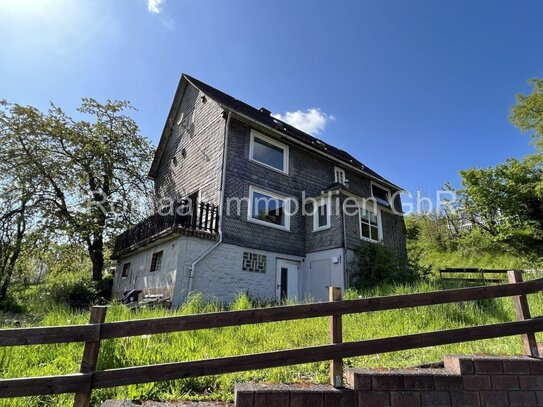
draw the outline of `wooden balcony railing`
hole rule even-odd
[[[121,253],[135,246],[140,245],[166,234],[177,231],[200,231],[214,236],[218,231],[218,207],[212,204],[203,202],[191,204],[190,201],[183,200],[176,203],[173,210],[169,211],[165,210],[154,214],[117,236],[112,257],[116,257]]]

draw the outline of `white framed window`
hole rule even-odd
[[[390,207],[391,205],[391,199],[390,190],[372,182],[371,184],[371,188],[372,196],[377,202],[378,203],[384,206]]]
[[[345,179],[346,181],[345,175],[345,171],[342,169],[338,167],[334,167],[335,181],[335,182],[340,184],[345,185]]]
[[[382,240],[382,227],[381,222],[380,211],[376,209],[375,211],[370,210],[366,208],[359,207],[359,212],[360,234],[361,239],[370,241],[377,242]]]
[[[290,231],[290,198],[282,196],[257,188],[250,186],[249,191],[249,200],[247,220],[251,222],[261,224],[267,226]]]
[[[249,159],[264,166],[286,174],[288,174],[289,151],[288,146],[281,143],[269,137],[263,135],[251,129],[250,146]]]
[[[330,223],[331,210],[330,199],[322,199],[321,201],[317,201],[313,213],[313,232],[324,230],[330,228],[331,222]]]

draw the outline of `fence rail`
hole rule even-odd
[[[86,343],[80,373],[58,376],[6,379],[0,380],[0,398],[51,394],[76,393],[74,406],[89,406],[92,389],[243,371],[331,360],[331,384],[341,388],[343,375],[342,362],[344,358],[515,335],[521,335],[525,353],[534,356],[538,356],[535,332],[543,331],[543,318],[534,318],[530,316],[526,295],[543,291],[543,278],[522,282],[522,273],[510,271],[508,277],[510,283],[492,286],[474,287],[422,293],[342,301],[337,288],[330,287],[330,302],[238,311],[231,311],[194,315],[115,322],[104,322],[107,307],[93,307],[90,325],[53,327],[21,328],[0,330],[0,346],[10,346],[75,342],[82,341]],[[96,366],[101,340],[149,334],[155,334],[320,317],[330,316],[330,344],[311,347],[203,360],[121,368],[97,371]],[[517,321],[496,324],[343,343],[341,335],[342,329],[342,315],[349,314],[424,306],[513,296]]]
[[[484,282],[495,283],[507,280],[507,274],[509,270],[505,269],[492,269],[470,268],[445,268],[440,270],[440,278],[444,280],[455,281],[465,281],[486,283]],[[469,277],[464,276],[469,274]],[[460,277],[459,275],[464,275]]]

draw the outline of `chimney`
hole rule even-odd
[[[271,115],[271,111],[265,108],[266,107],[262,107],[258,110],[261,112],[268,115]]]

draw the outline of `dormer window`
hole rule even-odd
[[[288,146],[278,142],[273,139],[256,132],[252,130],[251,135],[249,159],[264,166],[286,174],[288,173]]]
[[[345,171],[342,169],[338,167],[334,167],[335,178],[335,182],[340,184],[345,185],[346,181],[345,175]]]
[[[372,194],[373,198],[380,204],[389,207],[391,206],[390,201],[390,194],[389,190],[377,185],[373,183],[371,184]]]

